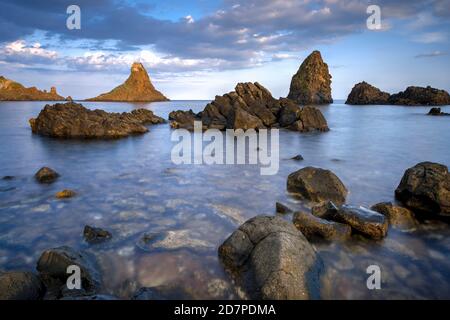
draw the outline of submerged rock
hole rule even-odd
[[[348,192],[346,188],[339,178],[333,173],[331,171],[319,168],[310,167],[306,167],[288,175],[287,183],[287,190],[297,194],[306,199],[314,202],[318,202],[330,200],[338,204],[344,203]]]
[[[319,275],[322,263],[320,258],[304,236],[290,223],[280,218],[271,216],[258,216],[249,220],[239,227],[219,248],[219,256],[226,269],[239,284],[243,286],[251,298],[260,299],[303,299],[318,298],[319,292]]]
[[[328,104],[333,102],[331,94],[331,76],[328,69],[328,65],[324,63],[321,55],[319,51],[313,51],[303,62],[297,72],[292,78],[288,98],[300,104]]]
[[[3,175],[2,180],[10,181],[8,180],[12,180],[16,177],[12,176],[6,175],[8,176],[4,176]]]
[[[171,230],[166,232],[156,233],[146,233],[142,236],[137,244],[137,246],[146,251],[153,251],[159,249],[171,250],[175,250],[183,248],[202,250],[214,248],[212,244],[206,241],[192,236],[193,231],[187,230]]]
[[[299,229],[308,240],[313,239],[316,235],[327,240],[346,239],[351,236],[351,227],[348,225],[332,221],[325,220],[306,212],[295,212],[293,218],[293,222],[295,226]]]
[[[379,203],[372,206],[371,209],[372,210],[380,213],[387,217],[389,222],[393,227],[398,228],[404,230],[413,230],[418,226],[418,222],[415,217],[412,211],[406,208],[394,205],[390,202],[382,202],[384,203]]]
[[[66,189],[63,190],[58,192],[55,196],[58,199],[64,199],[74,197],[76,194],[76,192],[72,190]]]
[[[36,180],[41,183],[51,183],[55,181],[59,176],[59,174],[55,171],[52,169],[48,167],[42,167],[35,175]]]
[[[4,273],[0,273],[0,300],[37,300],[42,299],[45,293],[45,287],[41,280],[35,274],[28,272],[8,272]]]
[[[33,133],[58,138],[71,138],[88,139],[101,138],[105,139],[114,138],[119,138],[134,134],[142,134],[148,132],[148,129],[143,125],[148,124],[153,124],[166,122],[162,118],[155,116],[152,111],[144,109],[134,110],[128,113],[109,113],[102,110],[90,110],[77,103],[70,102],[68,103],[50,105],[46,105],[39,115],[36,119],[30,119],[30,123]]]
[[[311,211],[314,216],[324,219],[327,219],[334,216],[337,212],[338,208],[332,201],[328,201],[312,207]]]
[[[48,92],[45,90],[41,91],[35,87],[26,88],[21,84],[12,80],[6,78],[0,75],[0,101],[62,101],[66,99],[58,94],[55,87],[51,87],[50,92]]]
[[[417,105],[450,105],[450,97],[449,93],[444,90],[440,90],[429,86],[423,87],[409,86],[405,91],[394,94],[389,98],[389,104],[400,105],[408,105],[412,106]]]
[[[351,91],[345,103],[352,105],[381,105],[388,104],[388,101],[391,94],[384,92],[377,88],[363,81],[363,82],[356,84]]]
[[[350,225],[353,229],[373,239],[379,240],[385,237],[387,233],[388,227],[388,222],[387,218],[383,215],[377,212],[368,209],[363,207],[359,207],[347,205],[342,205],[339,209],[335,215],[333,216],[333,220]]]
[[[167,101],[168,100],[162,93],[155,89],[146,70],[142,64],[143,63],[134,62],[131,67],[131,73],[127,80],[122,84],[107,93],[102,94],[94,98],[88,99],[90,101],[114,101],[137,102]]]
[[[429,162],[422,162],[406,170],[399,185],[395,191],[396,198],[406,206],[414,211],[436,216],[439,215],[446,216],[450,215],[450,175],[447,166],[441,164]]]
[[[84,239],[89,243],[93,244],[103,242],[108,240],[112,238],[112,236],[110,232],[102,229],[100,228],[93,227],[86,225],[84,228],[83,233]]]
[[[171,285],[159,285],[161,286],[149,287],[145,287],[141,288],[133,295],[132,300],[192,300],[192,295],[187,292],[183,287]]]
[[[276,203],[276,212],[279,213],[285,214],[287,213],[291,213],[294,211],[291,209],[287,206],[281,203],[277,202]]]
[[[291,160],[294,160],[299,161],[304,160],[303,156],[299,154],[300,155],[297,155],[291,158]]]
[[[435,107],[433,109],[432,107],[428,113],[428,115],[439,116],[450,116],[450,113],[446,113],[441,111],[441,108]]]

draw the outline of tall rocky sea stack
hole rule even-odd
[[[107,93],[102,94],[94,98],[86,99],[90,101],[110,101],[133,102],[144,102],[165,101],[169,101],[162,93],[155,89],[146,70],[142,64],[135,62],[131,68],[131,74],[125,82]]]
[[[297,72],[292,78],[288,98],[300,104],[326,104],[334,102],[331,95],[331,76],[329,73],[328,65],[323,61],[320,51],[313,51],[303,62]]]
[[[21,84],[12,80],[6,78],[0,75],[0,101],[35,101],[62,101],[66,99],[59,95],[55,87],[51,87],[50,92],[44,90],[40,90],[35,87],[26,88]]]

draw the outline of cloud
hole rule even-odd
[[[417,58],[429,58],[443,56],[447,55],[449,53],[438,51],[432,51],[434,52],[419,54],[414,57]]]
[[[428,44],[433,43],[444,42],[447,40],[447,36],[445,33],[441,32],[427,32],[425,33],[419,34],[419,35],[415,37],[414,41],[421,43]]]
[[[58,54],[56,51],[44,49],[38,41],[30,45],[23,40],[18,40],[7,44],[0,48],[0,56],[2,56],[2,60],[6,62],[36,63],[49,63],[54,61],[58,58]]]

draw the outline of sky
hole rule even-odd
[[[48,0],[44,1],[0,0],[0,74],[25,85],[46,89],[56,86],[60,94],[78,99],[90,98],[109,91],[127,78],[132,62],[138,61],[144,64],[156,88],[173,100],[208,100],[233,90],[238,82],[257,81],[271,91],[274,97],[287,96],[292,75],[296,73],[302,61],[314,50],[320,50],[332,76],[332,94],[334,99],[345,99],[355,83],[366,81],[386,92],[396,93],[411,85],[436,87],[450,91],[450,0],[375,1],[337,0],[191,0],[129,0],[125,1],[107,0]],[[68,29],[66,23],[68,5],[78,5],[81,12],[81,29]],[[377,30],[368,29],[366,22],[370,15],[367,11],[368,5],[378,5],[381,13],[381,27]]]

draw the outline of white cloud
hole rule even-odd
[[[428,33],[423,33],[418,35],[414,40],[417,42],[428,44],[431,43],[443,42],[447,41],[447,36],[445,33],[441,32],[426,32]]]
[[[51,59],[56,59],[58,55],[56,51],[48,50],[42,48],[40,43],[37,42],[31,45],[28,45],[25,40],[18,40],[7,44],[1,49],[1,53],[5,55],[18,55],[22,56],[37,57]]]

